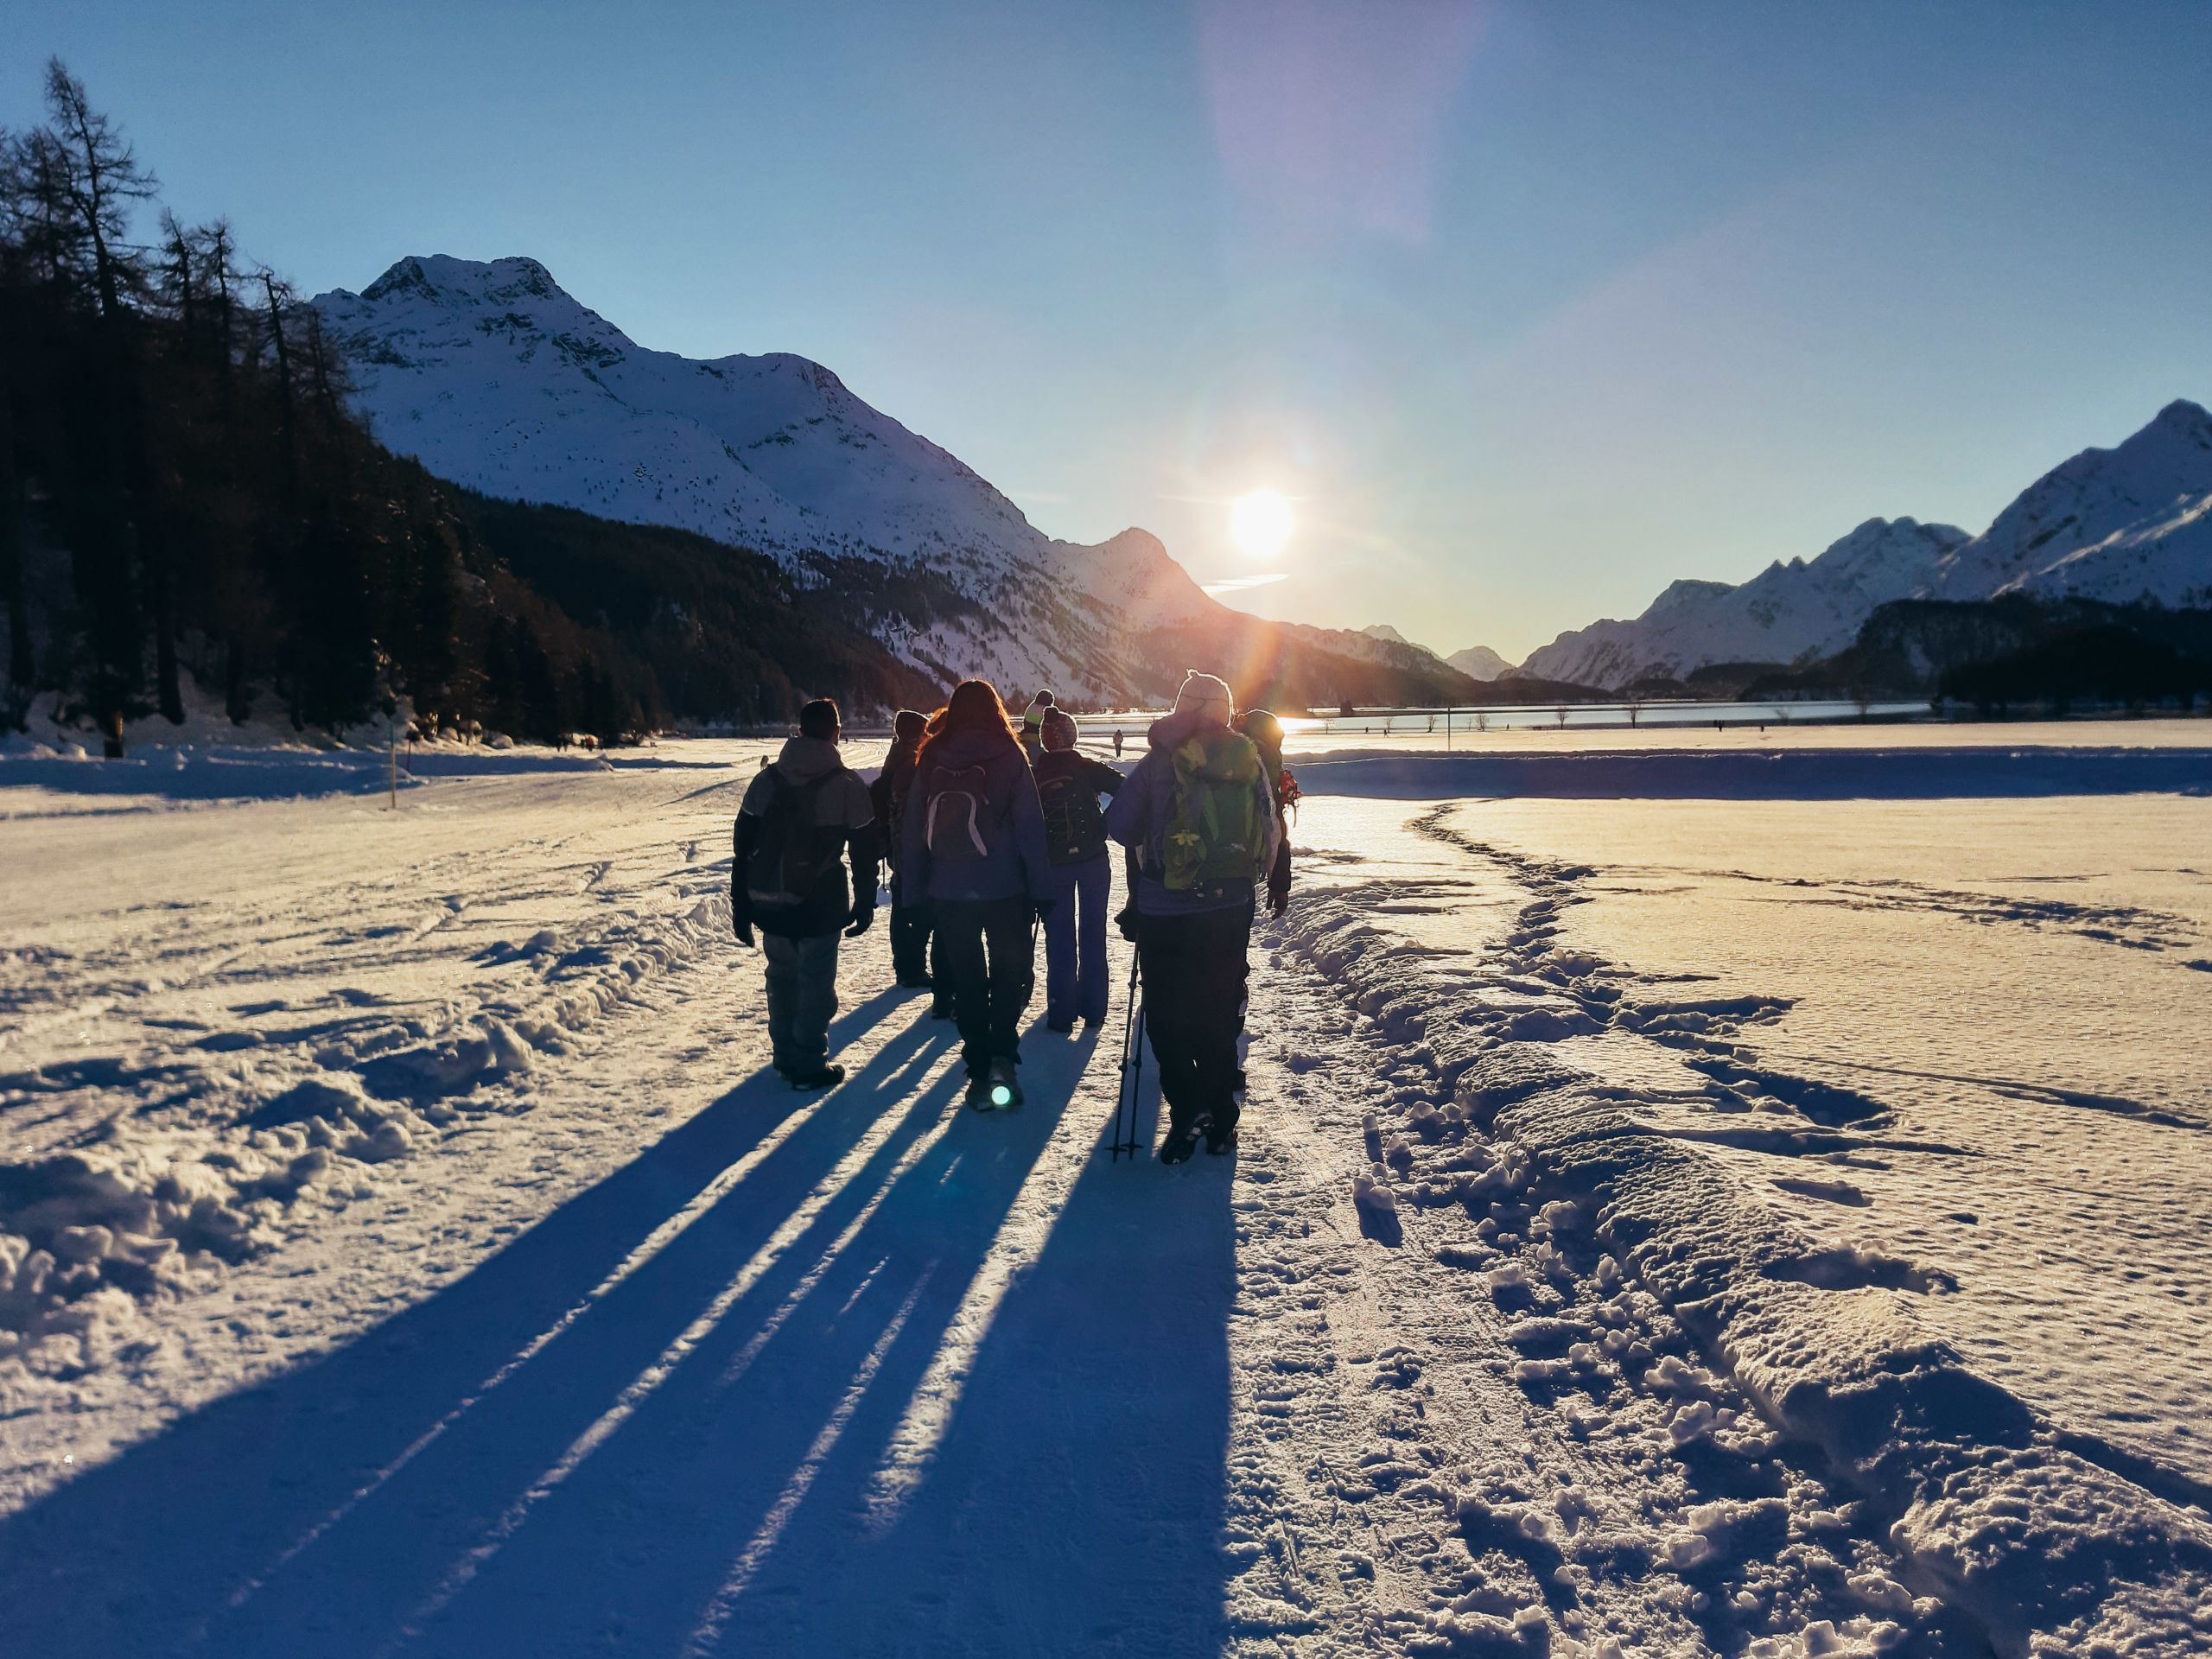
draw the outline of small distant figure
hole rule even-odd
[[[755,772],[735,823],[730,897],[734,931],[740,945],[752,946],[757,927],[765,959],[768,1023],[774,1069],[798,1090],[822,1089],[842,1082],[845,1069],[828,1061],[827,1027],[837,1007],[836,982],[839,936],[856,937],[869,928],[876,909],[880,834],[868,787],[840,758],[841,720],[836,702],[818,698],[801,709],[798,733],[785,742],[776,761]],[[849,856],[854,885],[848,890],[843,859]]]
[[[1124,745],[1124,732],[1117,727],[1113,734],[1113,750],[1116,760],[1122,757]]]
[[[1033,697],[1024,714],[1020,734],[1020,748],[1033,767],[1042,750],[1042,726],[1046,715],[1056,707],[1054,695],[1050,690],[1040,690]]]

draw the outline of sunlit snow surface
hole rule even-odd
[[[881,928],[846,949],[843,1089],[798,1097],[766,1074],[757,959],[729,946],[723,905],[729,811],[767,744],[675,743],[618,758],[426,752],[392,812],[372,753],[148,751],[126,766],[0,753],[0,1650],[70,1653],[1639,1653],[2204,1652],[2212,1642],[2202,1357],[2212,1348],[2205,1015],[2212,998],[2212,725],[1489,735],[1477,763],[1419,739],[1366,760],[1300,753],[1300,899],[1255,940],[1251,1111],[1233,1167],[1106,1161],[1122,1010],[1094,1042],[1027,1034],[1023,1113],[963,1112],[945,1027],[890,994]],[[1579,798],[1455,798],[1517,778]],[[1642,798],[1592,798],[1609,767]],[[1926,798],[1871,799],[1891,776]]]

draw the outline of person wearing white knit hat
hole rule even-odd
[[[1280,828],[1273,783],[1251,739],[1231,728],[1235,699],[1224,679],[1193,670],[1185,674],[1172,713],[1149,728],[1149,747],[1107,811],[1107,832],[1134,853],[1136,872],[1130,908],[1146,994],[1146,1028],[1156,1058],[1171,1124],[1158,1154],[1163,1164],[1179,1163],[1191,1156],[1202,1133],[1210,1153],[1224,1154],[1235,1147],[1239,1115],[1237,1041],[1249,968],[1246,954],[1259,884],[1272,868]]]

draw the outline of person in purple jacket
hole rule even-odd
[[[970,680],[958,684],[946,707],[933,715],[916,759],[900,832],[899,877],[910,894],[929,906],[936,927],[941,972],[950,988],[969,1082],[967,1103],[980,1110],[1020,1106],[1018,1025],[1034,988],[1035,920],[1049,912],[1053,886],[1039,797],[1032,770],[996,690],[988,681]]]
[[[1216,677],[1191,671],[1179,691],[1173,712],[1149,728],[1148,748],[1107,810],[1107,833],[1135,853],[1134,931],[1145,989],[1146,1024],[1171,1122],[1159,1159],[1171,1165],[1190,1158],[1202,1132],[1210,1153],[1224,1154],[1235,1147],[1240,1111],[1237,1044],[1249,967],[1246,954],[1258,883],[1271,871],[1281,831],[1274,785],[1251,740],[1230,728],[1235,714],[1230,687]]]

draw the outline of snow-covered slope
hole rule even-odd
[[[879,590],[904,593],[881,632],[906,659],[938,672],[991,674],[1010,687],[1050,683],[1081,696],[1127,689],[1116,641],[1128,628],[1210,616],[1217,610],[1152,537],[1134,530],[1094,548],[1053,541],[1035,529],[1007,499],[956,457],[860,400],[827,367],[785,353],[698,361],[643,347],[563,291],[538,262],[520,257],[481,263],[442,257],[404,258],[359,294],[334,290],[313,302],[349,357],[357,406],[380,440],[444,477],[496,496],[569,506],[614,519],[673,526],[772,554],[808,582],[853,581],[854,559],[885,568]]]
[[[2042,597],[2078,596],[2122,604],[2145,600],[2168,606],[2212,605],[2212,415],[2194,403],[2177,399],[2114,449],[2087,449],[2051,470],[2014,500],[1982,535],[1955,550],[1940,565],[1934,597],[1980,600],[2017,590]]]
[[[1964,531],[1908,518],[1868,520],[1812,560],[1778,561],[1743,585],[1678,579],[1634,621],[1606,620],[1567,633],[1532,654],[1521,671],[1541,677],[1618,689],[1650,676],[1682,676],[1708,664],[1725,662],[1790,662],[1834,652],[1849,643],[1866,618],[1879,604],[1924,592],[1936,579],[1942,557],[1967,542]]]
[[[1812,561],[1778,562],[1744,585],[1678,580],[1635,621],[1605,620],[1564,634],[1531,656],[1522,672],[1618,689],[1649,675],[1681,676],[1713,662],[1796,662],[1842,649],[1877,605],[1911,596],[1976,601],[2007,593],[2178,606],[2212,606],[2212,413],[2188,400],[2177,400],[2114,449],[2089,448],[2056,467],[2021,493],[1980,537],[1910,518],[1871,519]],[[1475,674],[1458,656],[1452,664]]]
[[[1515,667],[1491,647],[1476,645],[1451,654],[1444,659],[1448,664],[1473,678],[1487,682],[1496,680]]]

